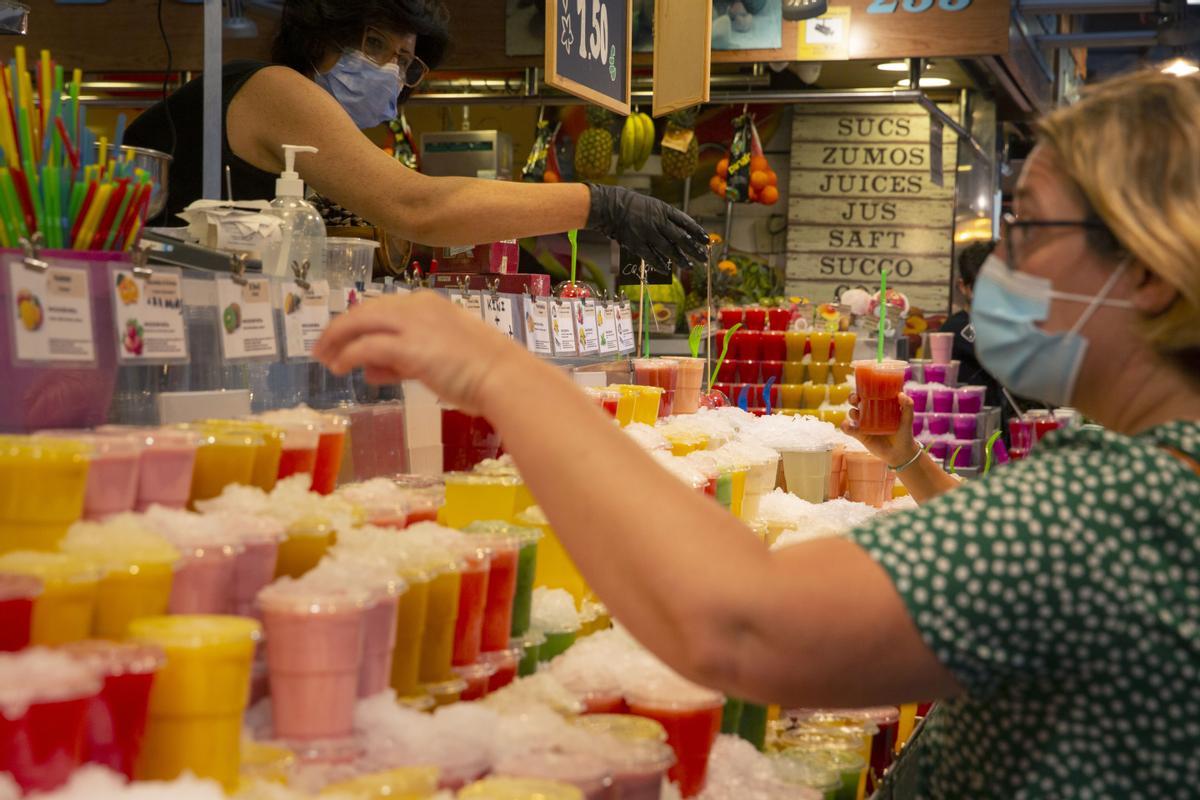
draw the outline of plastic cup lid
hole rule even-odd
[[[531,779],[491,777],[472,784],[462,789],[458,794],[458,800],[584,800],[584,794],[579,788],[566,784],[552,781]]]
[[[500,668],[507,667],[512,668],[518,663],[523,653],[524,647],[519,646],[501,650],[484,652],[479,655],[480,662],[485,663],[492,667],[498,672]]]
[[[62,439],[51,437],[0,435],[0,458],[38,459],[76,461],[81,461],[90,455],[92,450],[88,443],[74,439]]]
[[[258,603],[263,611],[288,614],[333,615],[361,613],[365,606],[376,598],[371,589],[346,583],[337,585],[332,578],[319,586],[316,581],[284,577],[262,589],[257,596]]]
[[[435,700],[428,694],[413,695],[399,698],[395,701],[400,705],[420,712],[427,712],[433,709],[436,704]]]
[[[422,687],[429,695],[435,698],[453,695],[460,694],[468,688],[467,682],[459,678],[454,678],[448,680],[430,684],[423,684]]]
[[[852,366],[856,369],[863,367],[868,367],[879,370],[892,371],[902,371],[906,369],[910,366],[908,362],[891,359],[886,359],[882,361],[878,361],[871,359],[860,359],[852,362]]]
[[[45,582],[80,583],[94,583],[99,580],[101,572],[90,559],[75,554],[37,551],[12,551],[0,556],[0,572],[12,573],[33,576]]]
[[[469,682],[475,680],[487,679],[494,675],[498,670],[497,666],[483,660],[481,655],[480,661],[469,665],[454,667],[453,670],[459,677]]]
[[[634,715],[618,714],[594,714],[579,717],[571,721],[576,726],[593,733],[605,734],[626,742],[647,742],[666,743],[667,733],[661,723],[651,719]]]
[[[493,773],[499,776],[532,777],[562,781],[576,786],[585,785],[589,794],[603,789],[611,783],[611,775],[608,765],[598,758],[584,753],[566,753],[546,750],[526,753],[501,759],[494,765]]]
[[[523,649],[539,647],[546,642],[546,636],[542,632],[531,630],[526,634],[517,640]]]
[[[436,793],[437,789],[439,770],[434,766],[427,767],[403,767],[365,775],[356,778],[326,786],[321,792],[321,796],[336,795],[366,800],[372,798],[395,798],[395,800],[420,800]]]
[[[485,542],[495,550],[506,550],[522,546],[541,537],[541,532],[534,529],[519,527],[496,521],[472,522],[462,531]]]
[[[817,452],[832,452],[834,445],[828,442],[820,443],[812,442],[814,443],[782,445],[775,448],[781,453],[798,452],[810,453]]]
[[[361,247],[373,250],[380,248],[380,242],[373,240],[353,237],[339,236],[331,236],[325,240],[327,249],[351,247]]]
[[[93,456],[102,455],[110,455],[117,456],[122,455],[135,456],[142,450],[144,445],[136,437],[112,433],[98,434],[88,431],[51,429],[38,431],[32,434],[36,437],[43,437],[74,440],[84,443],[91,448]]]
[[[445,485],[492,485],[517,486],[523,483],[521,479],[509,474],[486,474],[462,472],[452,472],[445,475]]]
[[[720,693],[685,682],[681,679],[648,682],[626,692],[626,699],[632,705],[643,706],[647,708],[675,710],[696,710],[709,709],[723,706],[726,698]]]
[[[171,615],[135,619],[129,625],[129,639],[157,644],[166,649],[190,649],[224,645],[252,644],[261,638],[261,626],[257,621],[248,618],[222,615]]]
[[[111,426],[104,426],[96,430],[98,435],[127,435],[136,437],[145,449],[172,449],[189,448],[194,449],[200,445],[204,437],[196,432],[167,428],[154,428]]]
[[[142,675],[158,671],[165,663],[165,654],[161,648],[153,644],[99,640],[83,640],[62,645],[57,649],[103,674],[110,677],[125,675]]]

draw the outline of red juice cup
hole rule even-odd
[[[476,663],[481,651],[483,628],[488,596],[491,551],[485,546],[480,546],[464,557],[458,596],[458,611],[454,621],[454,636],[451,666],[466,666]]]
[[[869,435],[888,435],[896,433],[900,426],[901,412],[899,398],[903,385],[905,362],[894,360],[877,361],[864,360],[854,362],[856,378],[856,389],[859,399],[859,432]]]
[[[762,329],[740,329],[731,336],[731,348],[736,346],[738,359],[745,361],[758,361],[762,359]]]
[[[103,688],[91,704],[88,715],[88,729],[83,754],[84,761],[105,766],[132,780],[147,723],[150,695],[155,676],[165,663],[165,654],[158,646],[98,640],[86,640],[65,645],[60,650],[103,677]]]
[[[91,705],[102,689],[102,678],[97,672],[64,654],[34,647],[19,654],[0,654],[0,774],[8,772],[24,792],[50,791],[62,785],[81,763],[87,733],[88,715]]]
[[[524,653],[524,647],[519,646],[502,650],[481,653],[480,662],[492,667],[493,671],[489,677],[488,690],[489,694],[511,684],[517,677],[518,666]]]
[[[725,701],[723,695],[694,688],[673,698],[667,693],[651,690],[628,693],[627,698],[631,713],[658,721],[667,731],[667,741],[676,754],[676,764],[669,770],[669,777],[678,784],[682,797],[693,797],[703,789],[712,746],[719,732]]]
[[[768,310],[767,317],[768,326],[771,331],[785,331],[789,328],[792,317],[792,310],[789,308],[773,308]]]
[[[313,740],[345,738],[353,732],[353,712],[357,696],[365,630],[365,607],[370,595],[333,588],[315,580],[294,580],[283,578],[258,595],[262,611],[272,698],[272,713],[275,737],[286,740]]]
[[[717,372],[717,378],[720,383],[731,384],[738,382],[739,368],[739,361],[727,359],[719,365]]]
[[[490,692],[490,681],[497,668],[487,662],[481,661],[474,664],[454,667],[454,672],[457,677],[466,683],[466,688],[462,690],[460,701],[467,702],[479,700],[487,696]]]
[[[514,609],[523,552],[522,542],[526,542],[530,547],[531,558],[536,558],[536,544],[523,529],[517,529],[507,525],[490,522],[476,522],[467,527],[464,532],[473,536],[476,541],[490,550],[491,558],[481,642],[482,651],[487,652],[509,649],[514,627]]]
[[[282,448],[277,477],[281,479],[302,473],[312,475],[315,470],[321,433],[320,429],[315,423],[297,422],[288,423],[274,423],[283,430]]]
[[[442,409],[441,416],[442,423],[443,471],[447,472],[472,470],[481,461],[497,457],[500,449],[499,436],[486,420],[454,409]]]
[[[736,307],[726,307],[718,309],[718,319],[723,329],[728,329],[739,323],[744,323],[744,312],[742,308]]]
[[[781,383],[783,378],[783,367],[785,362],[781,361],[764,360],[760,364],[760,369],[761,381],[765,383],[773,378],[776,384]]]
[[[349,427],[349,420],[343,416],[334,414],[323,414],[321,418],[316,458],[313,470],[312,491],[325,495],[331,494],[336,486],[345,447],[346,433]]]
[[[743,321],[745,328],[751,331],[758,332],[762,331],[766,328],[767,318],[767,309],[760,307],[749,307],[744,309],[744,314]]]
[[[678,380],[679,366],[676,361],[664,358],[642,358],[633,360],[635,383],[642,386],[656,386],[672,392],[678,387]]]
[[[748,360],[736,362],[738,366],[738,382],[744,384],[754,384],[760,382],[760,375],[762,374],[761,361],[751,361]]]
[[[785,361],[787,357],[787,346],[785,332],[773,330],[763,332],[760,339],[762,359],[766,361]]]
[[[10,652],[22,650],[30,644],[34,603],[41,590],[41,581],[34,576],[4,573],[0,573],[0,652]]]

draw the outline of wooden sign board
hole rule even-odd
[[[708,4],[690,0],[656,0],[654,12],[653,90],[653,116],[659,117],[672,112],[708,102],[710,97],[711,41],[712,14]]]
[[[630,113],[632,0],[547,0],[545,70],[547,84],[622,115]]]
[[[943,132],[942,145],[947,166],[942,187],[931,181],[930,117],[921,107],[904,104],[849,104],[833,106],[797,106],[793,124],[788,222],[787,292],[821,302],[832,301],[847,289],[858,287],[877,292],[880,269],[888,270],[888,286],[907,294],[912,305],[934,313],[949,309],[952,267],[957,139],[952,132]]]

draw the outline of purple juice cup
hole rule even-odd
[[[977,416],[974,414],[955,414],[952,421],[954,434],[958,439],[969,440],[977,439]]]
[[[913,434],[914,438],[919,437],[924,432],[926,423],[926,414],[914,414],[913,419]]]
[[[926,428],[928,432],[934,436],[942,436],[950,433],[952,418],[952,414],[942,413],[933,413],[926,416]]]
[[[955,393],[953,389],[947,388],[935,388],[930,391],[932,410],[935,413],[952,413],[954,409]]]
[[[908,388],[904,390],[906,395],[913,401],[914,407],[914,413],[926,413],[928,409],[929,399],[929,390],[924,388]]]
[[[935,383],[944,384],[946,381],[946,365],[930,364],[926,364],[924,367],[923,383]]]
[[[986,388],[982,386],[967,386],[956,389],[957,409],[958,413],[971,414],[979,413],[982,409],[986,392]]]

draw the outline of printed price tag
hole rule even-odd
[[[21,258],[9,261],[11,300],[10,311],[13,315],[15,354],[16,360],[48,362],[95,362],[96,356],[88,273],[79,268],[51,265],[46,271],[28,268]]]
[[[465,294],[461,291],[456,289],[452,289],[449,296],[451,301],[475,316],[482,319],[482,301],[480,292],[474,291],[469,291]]]
[[[218,277],[216,282],[224,359],[231,360],[275,357],[277,353],[277,343],[269,288],[270,284],[267,279],[247,279],[245,285],[240,285],[230,277]]]
[[[608,303],[596,307],[597,326],[599,334],[599,353],[604,354],[610,354],[618,352],[619,345],[616,319],[615,304]]]
[[[618,349],[619,353],[632,353],[635,348],[635,336],[633,327],[631,306],[627,301],[615,305]]]
[[[484,320],[490,324],[510,339],[516,338],[513,323],[513,308],[511,299],[507,297],[488,294],[485,300],[484,309]]]
[[[541,356],[550,356],[554,353],[551,334],[550,309],[551,302],[547,300],[538,300],[531,298],[526,298],[524,302],[525,309],[524,320],[526,335],[525,339],[527,348],[532,352]]]
[[[576,301],[574,314],[580,355],[587,355],[599,353],[599,337],[597,325],[596,306],[594,301]]]
[[[314,346],[330,322],[329,290],[328,281],[316,281],[310,283],[307,291],[293,282],[286,282],[281,285],[282,298],[281,303],[284,319],[285,338],[284,343],[286,357],[293,359],[300,358],[311,358]]]
[[[113,288],[113,307],[118,359],[124,363],[143,363],[187,362],[188,358],[186,328],[183,317],[182,284],[182,270],[156,267],[150,275],[136,275],[133,270],[114,266],[110,270],[110,283]]]
[[[565,301],[551,301],[551,322],[555,355],[568,356],[574,356],[578,354],[578,350],[575,331],[574,309],[578,304]]]

